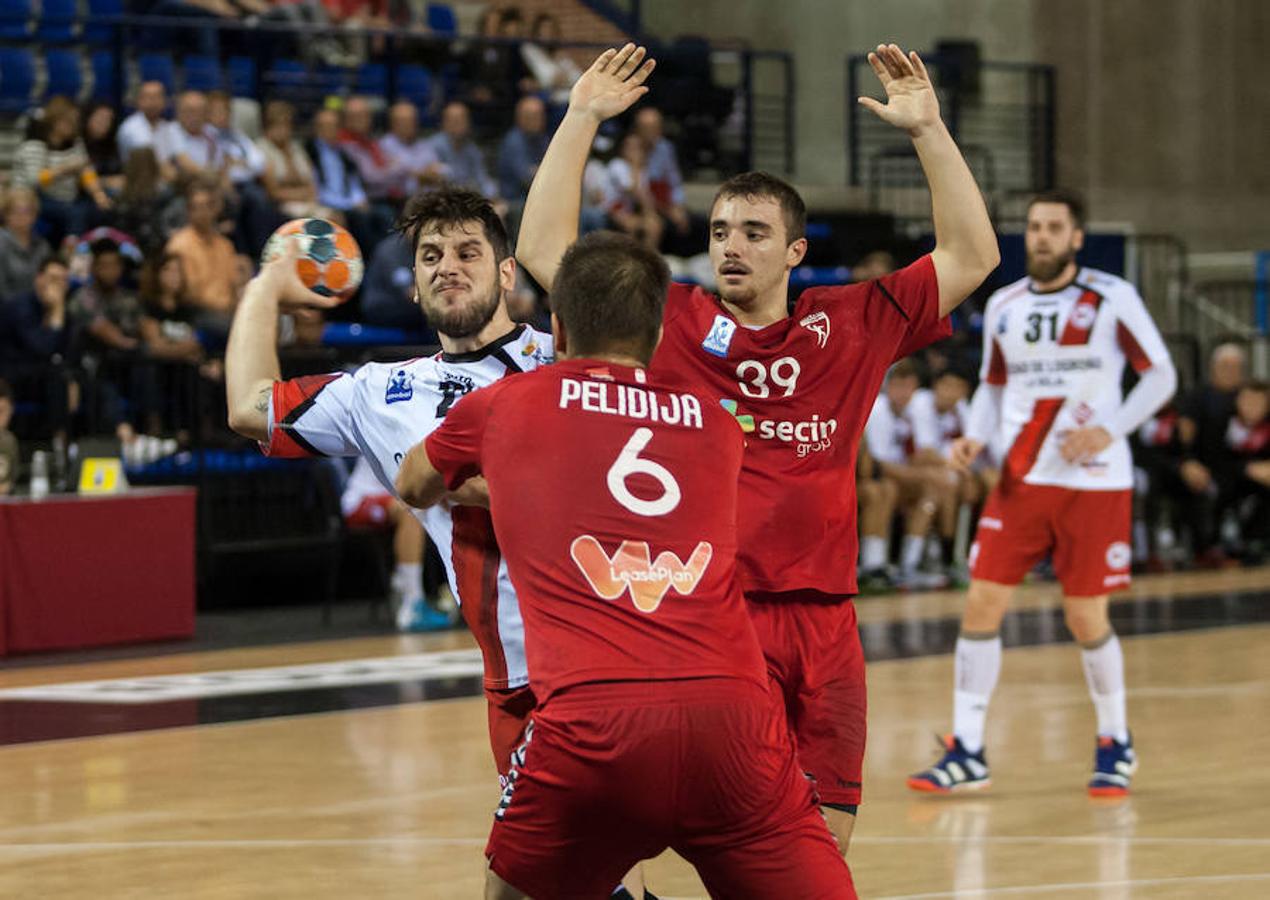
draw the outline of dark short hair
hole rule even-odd
[[[8,382],[3,379],[0,379],[0,399],[7,399],[12,400],[14,395],[13,391]]]
[[[892,366],[887,374],[886,379],[888,382],[897,378],[909,378],[920,379],[920,371],[915,361],[911,358],[904,358],[897,362]]]
[[[951,365],[936,374],[932,381],[937,382],[946,377],[955,377],[963,381],[968,385],[974,385],[975,377],[965,365]]]
[[[435,226],[443,229],[474,221],[480,221],[485,236],[493,248],[496,262],[500,263],[510,255],[510,243],[505,226],[488,199],[475,191],[450,185],[421,191],[411,198],[394,228],[409,240],[413,252],[417,251],[419,239],[426,227]]]
[[[648,364],[656,347],[670,276],[667,264],[660,255],[632,237],[612,232],[600,231],[586,235],[570,247],[563,257],[551,291],[550,304],[567,336],[569,352],[571,356],[587,356],[602,353],[623,353]]]
[[[60,266],[64,268],[69,268],[67,261],[59,255],[53,254],[41,260],[37,267],[36,274],[38,275],[42,274],[48,269],[53,266]]]
[[[720,186],[711,205],[711,210],[722,199],[736,197],[751,199],[773,199],[779,204],[785,221],[786,243],[791,244],[805,236],[806,226],[806,209],[804,201],[794,187],[782,179],[763,171],[751,171],[732,176]]]
[[[1076,228],[1083,229],[1086,211],[1084,201],[1080,194],[1073,190],[1062,188],[1057,188],[1039,193],[1030,200],[1028,206],[1029,213],[1032,206],[1039,203],[1049,203],[1066,205]]]
[[[94,260],[104,255],[114,254],[119,255],[122,251],[119,243],[113,239],[108,237],[103,237],[95,240],[89,245],[89,251]]]

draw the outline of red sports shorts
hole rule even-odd
[[[1093,597],[1124,589],[1130,585],[1132,491],[1128,490],[1093,491],[1015,482],[1002,484],[990,494],[982,513],[970,555],[971,578],[1007,585],[1017,584],[1052,549],[1054,569],[1067,597]]]
[[[394,497],[388,494],[377,494],[364,497],[356,508],[344,518],[348,525],[359,527],[370,527],[387,525],[390,520],[391,509],[396,501]]]
[[[610,682],[574,686],[552,697],[534,713],[497,811],[486,851],[492,870],[507,883],[536,898],[606,898],[633,865],[670,847],[695,866],[711,896],[734,898],[855,898],[850,873],[817,807],[813,790],[796,765],[793,745],[773,697],[763,687],[744,679],[704,678],[661,682]]]
[[[853,602],[848,598],[812,592],[790,592],[778,594],[748,593],[748,607],[772,677],[784,701],[788,725],[796,740],[799,761],[804,771],[814,779],[821,802],[837,806],[856,805],[861,802],[862,767],[867,733],[867,694],[864,659]]]
[[[505,782],[506,777],[510,771],[513,753],[524,740],[525,729],[536,706],[536,699],[529,685],[517,688],[498,690],[485,688],[487,702],[490,743],[501,782]]]

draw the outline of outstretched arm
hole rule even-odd
[[[928,182],[931,193],[936,242],[932,257],[939,283],[939,305],[941,317],[949,313],[977,288],[999,263],[998,245],[981,193],[962,155],[940,117],[938,100],[925,66],[915,51],[905,55],[896,44],[880,45],[867,58],[886,91],[887,103],[862,96],[858,102],[892,125],[909,133]]]
[[[550,290],[562,255],[576,239],[580,212],[583,175],[592,144],[601,122],[624,111],[648,91],[642,84],[656,65],[652,59],[644,60],[645,49],[628,43],[620,50],[610,49],[601,54],[572,87],[568,110],[552,139],[534,178],[525,204],[516,251],[517,260],[543,288]]]
[[[225,356],[225,377],[229,425],[235,432],[262,442],[269,441],[269,412],[274,382],[281,378],[277,350],[277,323],[280,304],[289,303],[325,308],[338,305],[338,298],[323,297],[304,288],[295,272],[294,247],[287,241],[285,253],[269,263],[248,284],[234,316]]]

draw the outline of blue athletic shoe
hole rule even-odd
[[[1130,780],[1137,768],[1137,761],[1131,738],[1126,742],[1122,743],[1109,736],[1099,736],[1097,740],[1094,771],[1091,779],[1088,784],[1088,793],[1094,797],[1122,797],[1129,793]]]
[[[945,750],[944,756],[933,766],[908,778],[907,785],[910,789],[921,792],[946,794],[956,790],[971,790],[987,787],[990,783],[989,771],[983,750],[976,754],[969,753],[955,736],[948,735],[939,741]]]
[[[413,599],[403,602],[397,614],[398,631],[409,632],[427,632],[447,630],[454,626],[455,620],[451,615],[429,605],[424,597],[420,596]]]

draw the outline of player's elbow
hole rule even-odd
[[[249,404],[245,407],[232,404],[228,410],[228,425],[231,430],[240,435],[262,442],[268,440],[268,426],[262,414]]]

